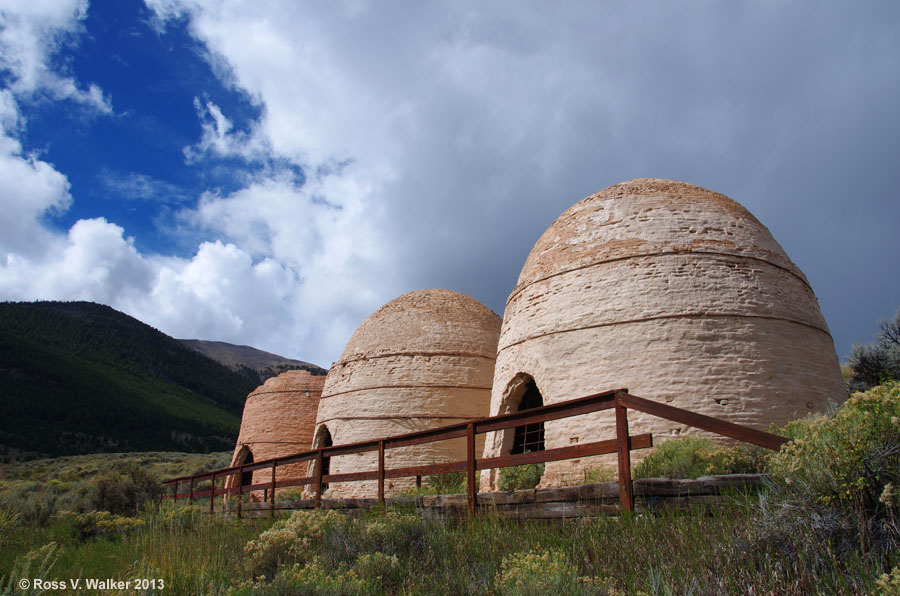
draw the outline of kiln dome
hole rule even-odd
[[[671,180],[636,179],[610,187],[579,202],[563,213],[537,241],[507,302],[498,349],[490,414],[516,410],[529,381],[546,404],[625,386],[634,394],[757,428],[783,423],[812,411],[823,411],[830,400],[841,400],[844,390],[833,342],[807,279],[760,222],[735,201],[706,189]],[[547,424],[546,449],[615,436],[611,417],[606,413]],[[630,416],[634,432],[653,432],[659,439],[687,430],[676,424],[634,412]],[[544,484],[552,484],[569,474],[580,476],[591,461],[548,463]],[[490,439],[485,455],[497,455],[512,448],[508,432]]]
[[[389,302],[367,318],[352,335],[341,356],[328,373],[317,418],[315,446],[344,444],[421,430],[487,416],[500,322],[500,317],[474,299],[450,290],[430,289],[411,292]],[[421,465],[465,458],[464,441],[454,440],[387,451],[386,467]],[[375,468],[374,454],[335,457],[327,471],[334,474]],[[334,483],[329,491],[332,496],[371,496],[375,493],[374,482]],[[411,482],[401,479],[388,482],[387,489],[404,486]]]

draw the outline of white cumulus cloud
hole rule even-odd
[[[11,89],[18,95],[29,97],[38,94],[44,94],[55,100],[68,99],[84,104],[102,113],[112,113],[112,108],[109,98],[104,96],[102,90],[94,84],[79,84],[73,76],[51,65],[52,56],[65,44],[76,43],[88,6],[87,0],[31,0],[27,1],[3,0],[0,4],[0,68],[8,70],[13,79]]]

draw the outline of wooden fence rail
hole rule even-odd
[[[386,479],[415,476],[418,487],[423,476],[464,471],[466,477],[469,514],[474,514],[476,507],[475,472],[479,470],[616,453],[618,457],[619,508],[633,512],[634,500],[631,477],[630,450],[651,447],[653,443],[651,434],[629,435],[627,410],[632,409],[777,451],[788,440],[779,436],[631,395],[623,388],[531,409],[417,432],[348,444],[338,445],[164,481],[172,490],[165,498],[191,500],[209,497],[209,512],[215,512],[215,496],[238,494],[236,513],[241,516],[241,493],[262,490],[269,505],[270,515],[274,515],[276,489],[314,485],[316,508],[321,504],[323,484],[369,480],[377,481],[379,501],[384,501],[384,484]],[[615,409],[616,438],[566,447],[479,459],[475,452],[475,437],[479,434],[582,415],[610,409]],[[461,461],[397,468],[385,468],[386,450],[466,437],[466,459]],[[326,458],[377,451],[377,469],[339,474],[322,474]],[[276,467],[315,461],[313,476],[276,481]],[[272,472],[268,482],[241,484],[245,473],[268,469]],[[178,493],[179,485],[189,484],[188,492]],[[207,481],[209,486],[203,490],[197,490],[198,483]],[[226,487],[226,479],[235,476],[237,481]],[[216,488],[216,481],[222,479],[222,488]]]

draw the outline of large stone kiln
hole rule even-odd
[[[314,447],[344,444],[412,432],[482,417],[488,414],[500,322],[498,316],[475,299],[449,290],[431,289],[407,293],[386,304],[366,319],[353,334],[341,356],[328,373],[317,417]],[[385,459],[387,468],[421,465],[465,459],[464,438],[388,450]],[[332,457],[326,472],[334,474],[377,469],[376,453]],[[375,496],[377,489],[374,481],[330,484],[327,495],[331,497]],[[387,480],[385,492],[390,493],[410,485],[414,479]],[[477,445],[480,452],[483,440]]]
[[[809,282],[760,222],[738,203],[718,193],[672,180],[638,179],[612,186],[579,202],[563,213],[537,241],[507,302],[498,349],[491,402],[491,415],[556,402],[623,386],[637,395],[760,429],[827,408],[829,401],[840,401],[845,394],[832,339]],[[512,430],[489,437],[484,456],[528,450],[559,447],[616,436],[611,412],[547,423],[545,428]],[[688,431],[686,427],[633,411],[628,414],[632,433],[653,432],[656,442]],[[584,470],[599,462],[585,459],[547,464],[542,486],[582,479]],[[482,490],[496,487],[497,471],[483,472]]]
[[[304,370],[291,370],[269,379],[249,395],[245,403],[239,435],[231,466],[307,451],[311,448],[317,412],[325,380],[325,375],[314,375]],[[277,480],[300,478],[306,476],[306,466],[301,464],[278,467]],[[269,482],[271,478],[269,469],[253,473],[253,483]],[[250,484],[250,473],[245,473],[244,484]],[[232,480],[228,479],[226,486],[232,486]]]

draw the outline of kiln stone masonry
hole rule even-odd
[[[368,317],[355,331],[339,359],[329,370],[318,412],[314,447],[324,446],[329,439],[335,445],[350,443],[421,430],[487,416],[500,326],[500,317],[473,298],[449,290],[431,289],[411,292],[393,300]],[[465,459],[465,443],[463,438],[405,448],[391,449],[386,452],[386,467],[391,468],[430,464]],[[376,453],[331,458],[328,471],[334,474],[376,469]],[[371,496],[378,492],[374,481],[331,484],[326,493],[328,497],[350,497]],[[393,479],[386,482],[386,493],[391,494],[410,486],[415,479]],[[477,446],[480,453],[483,440]]]
[[[824,410],[831,401],[841,401],[845,394],[832,339],[809,282],[762,224],[737,202],[706,189],[671,180],[637,179],[612,186],[575,204],[558,218],[536,243],[506,304],[492,387],[491,416],[516,410],[527,383],[533,379],[546,404],[622,387],[637,395],[758,429]],[[611,411],[546,423],[544,444],[547,449],[615,437],[615,424]],[[585,470],[598,464],[597,458],[547,463],[542,487],[580,480]],[[689,431],[684,426],[630,410],[629,420],[632,433],[653,432],[656,442]],[[489,436],[484,452],[486,457],[508,453],[512,445],[512,430]],[[483,472],[481,489],[496,489],[497,471]]]
[[[313,375],[304,370],[291,370],[269,379],[249,395],[245,403],[239,436],[232,460],[232,466],[305,451],[311,449],[317,411],[325,380],[325,375]],[[277,480],[299,478],[306,476],[306,465],[299,465],[278,467]],[[268,469],[254,472],[253,483],[269,482],[271,477]],[[232,486],[231,478],[225,486]]]

